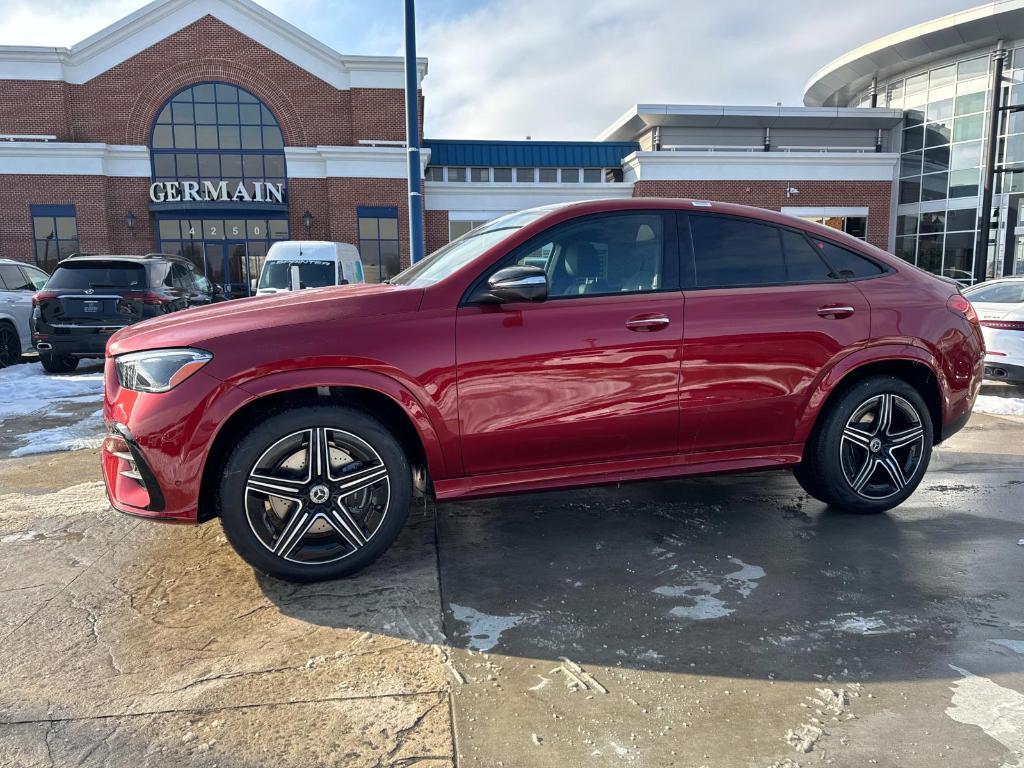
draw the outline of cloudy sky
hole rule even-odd
[[[515,0],[417,0],[419,54],[430,58],[430,72],[425,83],[428,137],[569,139],[594,137],[633,104],[640,102],[708,104],[800,104],[805,81],[819,68],[842,53],[872,39],[977,4],[969,0],[834,0],[826,7],[813,0]],[[400,53],[402,42],[402,0],[260,0],[267,8],[341,52],[372,54]],[[69,46],[144,4],[137,0],[0,0],[0,44]]]

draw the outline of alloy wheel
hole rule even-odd
[[[0,368],[14,365],[20,358],[20,352],[19,341],[14,330],[6,325],[0,325]]]
[[[844,427],[840,443],[840,462],[845,479],[853,491],[866,499],[881,500],[897,494],[911,482],[920,467],[924,451],[925,432],[921,414],[906,398],[892,393],[883,393],[869,398],[856,408]]]
[[[390,500],[390,480],[387,468],[377,452],[366,441],[346,431],[327,427],[317,427],[294,432],[277,441],[266,450],[249,473],[245,488],[245,510],[249,525],[261,544],[277,557],[300,564],[319,565],[338,561],[364,548],[379,529],[387,514]]]

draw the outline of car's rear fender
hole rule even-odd
[[[936,441],[943,437],[943,425],[956,416],[955,402],[945,377],[939,374],[941,367],[935,355],[923,347],[903,342],[873,344],[859,349],[840,359],[822,373],[814,386],[796,430],[795,442],[806,442],[831,397],[850,382],[868,375],[881,374],[901,375],[921,391],[931,411]],[[934,383],[931,392],[925,379]]]

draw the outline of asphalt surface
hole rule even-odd
[[[371,569],[348,581],[298,587],[257,576],[233,554],[215,523],[197,528],[158,525],[117,515],[105,503],[93,450],[0,459],[0,766],[494,766],[955,766],[1024,766],[1024,544],[1024,419],[978,416],[940,451],[916,496],[891,514],[861,517],[837,513],[806,497],[786,472],[734,475],[419,507],[397,545]]]

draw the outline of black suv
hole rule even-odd
[[[209,304],[216,298],[213,287],[205,276],[198,274],[190,260],[163,254],[139,256],[76,254],[59,263],[41,291],[33,297],[32,338],[44,369],[51,373],[65,373],[74,370],[81,358],[103,358],[108,337],[124,326],[193,306]]]

